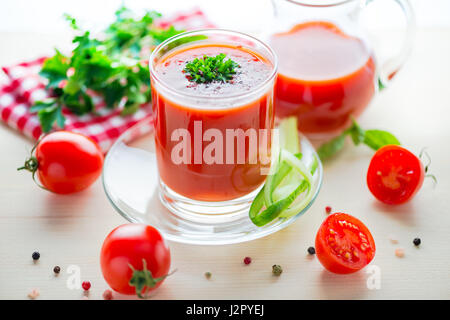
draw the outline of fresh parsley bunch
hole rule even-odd
[[[183,31],[172,27],[162,30],[154,26],[154,20],[162,15],[154,11],[148,11],[138,19],[134,17],[132,12],[123,6],[115,12],[116,20],[106,29],[103,38],[94,38],[89,31],[83,31],[78,25],[75,19],[67,14],[66,17],[72,28],[77,34],[72,41],[76,46],[69,57],[57,50],[54,56],[45,61],[39,74],[48,80],[47,88],[51,93],[51,97],[43,101],[37,101],[29,111],[37,113],[44,133],[50,131],[56,123],[59,127],[64,128],[65,119],[61,111],[63,106],[68,108],[72,113],[79,115],[94,112],[94,104],[90,93],[94,92],[102,96],[108,108],[122,107],[122,115],[134,113],[141,105],[150,101],[150,82],[147,64],[142,61],[141,53],[146,49],[150,50],[166,39]]]

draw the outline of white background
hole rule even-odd
[[[244,31],[258,31],[271,16],[271,0],[167,0],[163,1],[147,0],[76,0],[71,1],[63,0],[0,0],[0,31],[14,31],[52,33],[62,33],[67,31],[67,25],[61,16],[65,13],[69,13],[80,20],[85,26],[102,28],[114,18],[113,14],[122,2],[137,12],[149,9],[154,9],[164,13],[171,13],[178,10],[196,6],[201,7],[213,21],[222,27],[237,29]],[[431,27],[450,26],[450,0],[411,0],[416,12],[418,25],[422,27]],[[390,28],[401,24],[398,14],[398,8],[394,5],[392,0],[375,0],[371,6],[375,9],[367,18],[369,25],[373,26]]]

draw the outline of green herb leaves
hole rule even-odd
[[[343,148],[345,143],[345,139],[348,134],[352,140],[355,145],[362,143],[368,146],[374,150],[377,150],[383,146],[391,144],[396,145],[400,145],[400,143],[396,137],[390,133],[386,131],[373,129],[374,130],[363,130],[353,119],[353,123],[351,127],[335,138],[324,144],[317,150],[319,157],[323,160],[329,158],[335,154]]]
[[[227,82],[227,81],[231,80],[236,71],[235,69],[240,67],[237,63],[230,59],[224,61],[226,55],[222,53],[214,57],[210,57],[205,55],[203,58],[196,58],[192,61],[187,63],[184,70],[188,75],[188,80],[199,83],[209,83],[215,81]]]
[[[43,132],[47,132],[51,130],[54,122],[58,123],[58,126],[62,128],[64,127],[65,119],[63,115],[60,107],[56,104],[54,100],[48,99],[49,100],[36,102],[36,104],[29,110],[32,112],[38,112],[38,116]]]
[[[139,110],[139,106],[150,101],[150,80],[147,65],[140,60],[148,58],[148,52],[143,54],[144,49],[150,49],[166,39],[183,31],[172,27],[162,30],[157,28],[153,25],[154,19],[162,16],[154,11],[148,11],[140,19],[136,19],[131,11],[122,6],[116,13],[116,20],[105,30],[105,34],[101,40],[92,37],[89,31],[83,31],[72,16],[64,15],[74,31],[78,33],[72,41],[76,46],[71,55],[67,57],[57,50],[54,56],[45,61],[39,74],[48,80],[47,89],[50,93],[50,98],[43,101],[37,101],[30,111],[37,112],[43,131],[47,132],[51,130],[56,122],[59,127],[64,128],[64,118],[61,108],[66,107],[73,113],[79,115],[94,112],[94,104],[91,97],[92,91],[104,98],[107,108],[121,107],[123,116]]]

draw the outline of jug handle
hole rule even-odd
[[[401,8],[405,18],[406,24],[406,30],[400,52],[396,56],[391,57],[384,61],[381,60],[378,77],[379,85],[380,89],[387,87],[408,58],[412,50],[415,34],[416,25],[414,12],[409,0],[392,0]],[[368,8],[367,5],[375,0],[366,0],[365,7]]]

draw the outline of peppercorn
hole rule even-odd
[[[59,274],[61,270],[62,269],[58,266],[56,266],[53,268],[53,271],[55,274]]]
[[[421,243],[421,239],[420,238],[416,238],[413,240],[413,244],[416,246],[419,246]]]
[[[103,295],[103,299],[106,300],[111,300],[113,299],[113,295],[111,290],[108,289],[104,291]]]
[[[314,255],[316,253],[315,248],[311,246],[311,248],[310,246],[307,250],[310,255]]]
[[[32,258],[32,259],[36,261],[39,260],[40,256],[40,253],[36,251],[34,253],[33,251]]]
[[[397,248],[395,251],[395,255],[399,258],[400,258],[404,257],[405,253],[404,254],[404,249],[402,248]]]
[[[206,278],[206,279],[210,279],[212,275],[211,272],[205,272],[205,274],[204,274]]]
[[[245,265],[249,265],[252,261],[253,260],[249,257],[245,257],[244,260],[243,259]]]
[[[330,206],[326,206],[325,209],[326,213],[329,214],[331,213],[332,209]]]
[[[88,281],[84,281],[83,283],[82,281],[82,286],[83,290],[88,291],[91,287],[91,283]]]
[[[272,273],[276,276],[280,276],[283,271],[281,266],[279,265],[273,265],[272,268]]]
[[[33,289],[29,294],[28,292],[28,296],[29,298],[34,300],[35,299],[40,295],[40,293],[38,289]]]

